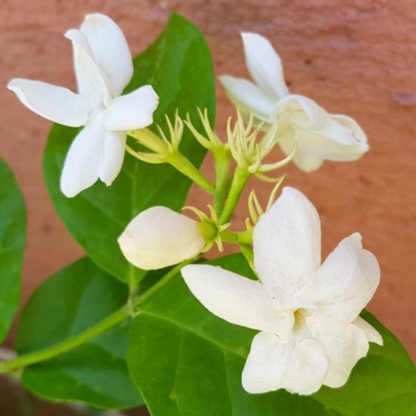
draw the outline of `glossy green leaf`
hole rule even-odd
[[[17,335],[17,352],[23,354],[36,351],[59,344],[84,331],[122,307],[128,295],[126,286],[95,266],[88,258],[84,258],[65,268],[47,280],[35,293],[23,311]],[[142,399],[133,384],[128,373],[126,355],[129,324],[125,322],[111,331],[91,340],[79,347],[48,361],[27,367],[24,371],[22,377],[23,384],[36,394],[49,400],[60,401],[81,401],[98,407],[109,408],[126,408],[142,405]]]
[[[365,311],[361,316],[378,330],[383,337],[384,343],[383,347],[371,343],[368,359],[362,359],[354,369],[348,382],[342,389],[332,389],[325,387],[315,394],[316,399],[320,401],[330,408],[337,410],[341,415],[365,416],[411,416],[416,414],[416,368],[404,348],[395,336],[389,331],[369,312]]]
[[[368,313],[364,315],[383,335],[385,346],[381,347],[372,344],[368,357],[360,361],[355,368],[347,385],[339,389],[324,388],[315,395],[308,397],[290,394],[283,390],[263,395],[250,395],[241,388],[241,374],[255,331],[232,325],[217,318],[204,309],[188,290],[181,277],[177,276],[144,304],[141,312],[133,322],[129,341],[128,360],[131,376],[142,394],[153,416],[231,416],[410,416],[416,414],[416,375],[414,366],[398,340]],[[235,272],[251,277],[251,272],[241,254],[218,259],[215,263]]]
[[[122,171],[111,187],[98,183],[71,200],[67,198],[59,190],[59,180],[66,153],[78,130],[55,125],[50,134],[44,156],[44,173],[48,189],[56,210],[73,236],[99,266],[124,281],[140,280],[145,273],[127,263],[118,246],[117,239],[131,219],[141,211],[151,206],[160,205],[168,206],[176,210],[181,210],[192,182],[167,165],[151,165],[140,162],[129,155],[126,156]],[[215,94],[212,61],[208,47],[200,31],[186,19],[174,14],[170,19],[167,27],[158,40],[143,53],[134,59],[134,77],[125,92],[133,90],[144,84],[151,84],[161,98],[154,120],[165,127],[164,115],[173,116],[178,107],[183,118],[189,112],[196,126],[200,125],[196,112],[197,107],[208,108],[212,121],[215,113]],[[186,130],[180,148],[196,166],[200,165],[205,154],[204,150]]]
[[[21,192],[10,169],[4,161],[0,159],[0,343],[4,340],[9,330],[18,308],[20,300],[22,268],[26,236],[26,210],[24,200]]]

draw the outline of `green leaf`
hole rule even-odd
[[[309,397],[290,394],[282,390],[264,395],[250,395],[241,388],[241,374],[255,331],[232,325],[213,316],[191,295],[181,277],[177,276],[144,304],[140,314],[133,320],[128,349],[128,362],[132,378],[140,391],[153,416],[231,416],[399,416],[411,416],[416,414],[415,368],[398,340],[368,313],[363,315],[381,332],[386,346],[371,345],[369,356],[357,364],[347,385],[339,389],[324,388],[316,394]],[[242,255],[233,255],[218,260],[214,263],[240,274],[253,277]]]
[[[145,272],[131,266],[124,258],[117,244],[117,239],[131,219],[140,212],[151,206],[162,205],[178,210],[182,208],[191,185],[190,181],[168,165],[151,165],[138,161],[127,154],[122,171],[110,188],[99,182],[73,199],[66,198],[61,192],[59,186],[60,175],[67,151],[78,130],[55,125],[50,133],[44,156],[44,174],[48,189],[56,210],[73,236],[99,266],[125,282],[138,281],[144,276]],[[198,29],[184,18],[174,14],[170,19],[166,29],[152,46],[134,60],[134,77],[125,92],[129,92],[145,84],[151,84],[160,97],[160,103],[155,116],[155,121],[165,128],[164,113],[172,117],[178,107],[183,118],[189,112],[196,127],[201,126],[196,114],[196,107],[207,108],[212,122],[215,114],[215,92],[212,62],[210,53],[204,38]],[[198,167],[201,163],[206,152],[186,130],[181,145],[181,151]]]
[[[20,303],[21,281],[22,269],[26,235],[26,210],[23,196],[10,169],[4,161],[0,158],[0,343],[4,340],[9,330]]]
[[[342,389],[332,389],[325,387],[315,394],[316,398],[327,406],[334,409],[343,415],[365,416],[411,416],[416,414],[416,372],[414,364],[402,345],[394,335],[384,327],[366,310],[361,316],[378,330],[382,336],[384,341],[383,347],[370,343],[370,350],[368,358],[361,360],[354,369],[347,384]]]
[[[98,268],[87,257],[68,266],[47,280],[35,293],[23,311],[17,335],[17,350],[19,354],[25,354],[56,345],[73,337],[99,322],[123,306],[128,295],[126,286]],[[128,374],[126,355],[129,324],[125,322],[111,331],[91,340],[79,347],[50,360],[27,367],[24,371],[22,377],[23,384],[36,394],[49,400],[60,401],[82,401],[94,406],[106,408],[127,408],[137,406],[143,403]]]

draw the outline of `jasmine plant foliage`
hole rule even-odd
[[[20,303],[20,289],[23,259],[26,237],[26,209],[22,194],[10,169],[4,161],[0,159],[0,341],[3,341],[9,330]]]
[[[20,355],[26,354],[59,344],[87,330],[119,309],[124,305],[128,294],[128,287],[97,267],[89,258],[83,258],[65,268],[51,277],[37,290],[24,309],[18,329],[16,348]],[[105,333],[94,338],[74,349],[52,359],[25,368],[22,375],[22,384],[37,395],[50,400],[67,401],[82,401],[95,406],[106,408],[119,408],[134,407],[143,403],[139,393],[135,388],[129,376],[126,359],[129,321],[126,320]]]
[[[280,169],[292,162],[306,173],[328,162],[353,162],[371,149],[362,128],[349,117],[330,114],[306,97],[291,95],[283,81],[282,63],[270,42],[259,34],[243,34],[244,54],[253,82],[224,75],[220,79],[237,110],[237,117],[229,119],[224,140],[215,130],[215,80],[210,52],[202,33],[185,18],[172,13],[165,30],[150,47],[131,62],[127,42],[118,25],[104,14],[88,15],[80,29],[66,33],[73,44],[79,95],[38,81],[15,79],[8,85],[26,107],[40,115],[67,125],[54,124],[44,152],[44,180],[58,215],[87,255],[47,278],[24,307],[17,329],[15,358],[0,357],[0,375],[16,377],[32,393],[50,401],[83,403],[101,409],[128,409],[145,405],[152,416],[412,416],[416,414],[416,368],[398,339],[365,309],[381,280],[378,259],[364,248],[360,233],[352,233],[322,262],[320,222],[316,209],[303,193],[288,186],[279,192],[285,176]],[[18,307],[26,224],[23,198],[8,166],[0,161],[0,338],[4,341]],[[264,207],[253,189],[248,199],[249,214],[243,230],[235,231],[232,216],[251,176],[272,184],[269,201]],[[192,183],[210,194],[213,203],[206,207],[184,206]],[[221,253],[227,243],[237,245],[240,253],[206,261],[203,255],[216,245]],[[214,171],[208,178],[199,168],[207,151],[213,154]],[[79,107],[61,101],[70,96]],[[269,155],[276,159],[272,164],[263,160]]]

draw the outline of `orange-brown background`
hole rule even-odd
[[[0,106],[0,155],[12,166],[23,189],[29,208],[29,231],[24,273],[24,296],[25,300],[41,282],[60,267],[81,256],[82,251],[72,239],[55,213],[43,184],[41,162],[46,136],[51,124],[25,109],[4,86],[11,77],[27,77],[74,88],[74,81],[70,43],[61,34],[68,28],[79,26],[85,13],[99,11],[107,14],[117,21],[124,31],[134,54],[139,53],[153,41],[165,25],[170,9],[175,9],[193,21],[205,34],[210,44],[217,74],[229,73],[241,76],[246,76],[239,31],[257,31],[270,39],[283,58],[286,78],[293,92],[310,96],[331,112],[349,114],[358,120],[368,134],[372,151],[359,162],[346,164],[327,163],[316,173],[304,174],[290,166],[286,183],[299,188],[314,202],[320,212],[323,226],[323,247],[325,256],[342,238],[357,230],[363,234],[365,247],[376,254],[382,266],[382,284],[369,308],[397,335],[415,358],[416,354],[415,301],[416,273],[416,3],[411,0],[273,0],[185,0],[179,1],[123,0],[104,1],[92,0],[1,0],[0,15]],[[233,110],[219,86],[218,91],[218,131],[223,132],[226,118]],[[253,182],[262,201],[266,201],[270,186]],[[202,206],[208,201],[201,193],[194,191],[191,198],[193,204]],[[241,225],[246,213],[245,206],[241,206],[235,217]]]

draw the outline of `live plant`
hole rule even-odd
[[[14,79],[8,85],[26,107],[55,123],[46,143],[43,168],[46,185],[55,209],[70,233],[85,251],[85,257],[60,270],[41,285],[24,308],[18,323],[15,358],[0,361],[0,374],[19,378],[24,387],[48,401],[79,402],[101,409],[126,409],[146,405],[152,416],[413,416],[416,412],[416,369],[401,343],[365,309],[380,283],[381,270],[375,256],[363,248],[361,235],[355,232],[341,241],[324,262],[321,258],[321,229],[319,216],[312,202],[298,190],[286,185],[285,166],[292,162],[306,174],[329,162],[350,162],[359,159],[370,149],[364,131],[351,117],[330,114],[308,97],[290,94],[284,80],[281,61],[270,42],[260,34],[242,33],[247,68],[254,82],[226,75],[219,78],[237,111],[228,121],[225,134],[219,134],[215,127],[216,102],[214,73],[210,52],[202,33],[185,18],[172,13],[166,28],[153,45],[132,60],[124,34],[109,17],[97,13],[87,16],[81,28],[66,33],[73,46],[78,93],[38,81]],[[0,161],[0,338],[4,341],[19,306],[26,223],[25,203],[9,167]],[[240,199],[253,176],[271,185],[269,201],[261,204],[253,188],[247,201]],[[209,206],[187,206],[187,196],[193,183],[210,196]],[[250,211],[243,228],[238,230],[232,218],[239,204],[247,204]],[[221,254],[227,245],[237,246],[240,253],[207,260],[206,255],[215,245]],[[213,172],[204,173],[199,169],[207,153],[212,154]]]

